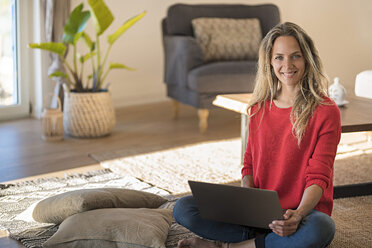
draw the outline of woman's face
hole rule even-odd
[[[271,65],[273,66],[274,72],[276,76],[282,85],[290,87],[297,86],[299,82],[302,78],[304,74],[305,70],[305,60],[302,53],[299,45],[296,39],[292,36],[279,36],[274,42],[273,46],[272,53]]]

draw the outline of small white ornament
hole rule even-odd
[[[347,103],[349,103],[345,100],[346,96],[346,90],[339,82],[339,78],[337,77],[334,78],[334,82],[333,84],[329,86],[329,95],[331,99],[333,99],[338,106],[341,106]]]

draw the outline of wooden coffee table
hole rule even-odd
[[[340,107],[341,119],[341,133],[367,131],[372,131],[372,100],[355,96],[356,95],[348,94],[346,99],[350,102],[347,105]],[[248,123],[249,119],[247,115],[248,105],[249,100],[252,94],[226,94],[224,95],[218,95],[214,101],[213,104],[220,107],[237,112],[241,114],[241,136],[242,140],[241,159],[241,163],[243,163],[244,155],[246,148],[248,133]],[[372,183],[368,183],[338,186],[335,187],[334,198],[365,195],[372,195]]]

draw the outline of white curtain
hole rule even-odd
[[[45,14],[45,38],[46,42],[61,42],[62,38],[63,31],[63,27],[69,15],[71,2],[70,0],[42,0],[42,4],[43,10]],[[58,71],[65,72],[62,61],[60,59],[57,54],[50,53],[51,63],[48,69],[48,74]],[[56,83],[54,93],[59,96],[63,107],[63,84],[65,79],[58,77],[52,78]]]

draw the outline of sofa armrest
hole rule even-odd
[[[186,86],[187,82],[187,78],[188,72],[192,69],[201,65],[204,63],[204,59],[202,50],[200,46],[197,42],[195,38],[188,36],[171,36],[165,35],[163,38],[163,42],[165,58],[165,64],[164,79],[165,83],[170,84],[178,84]]]

